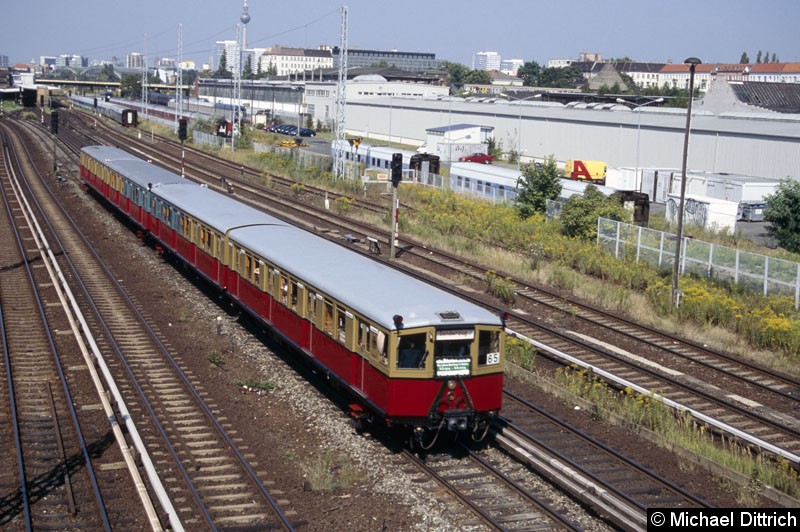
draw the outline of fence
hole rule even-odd
[[[693,273],[697,275],[736,283],[748,289],[768,295],[784,295],[793,297],[795,308],[800,310],[800,263],[793,262],[713,244],[683,236],[679,273]],[[674,266],[676,235],[599,217],[598,222],[598,245],[618,258],[633,257],[637,262],[644,261],[661,269],[673,270]]]
[[[226,138],[215,135],[196,130],[192,130],[191,134],[192,142],[195,144],[216,146],[220,147],[226,145]]]

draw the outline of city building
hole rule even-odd
[[[217,55],[216,55],[218,62],[224,54],[226,63],[226,69],[230,72],[235,73],[239,68],[240,55],[239,53],[241,48],[238,42],[234,40],[226,40],[222,41],[218,41],[215,43],[217,47]]]
[[[127,55],[125,64],[126,68],[140,69],[144,68],[144,58],[143,54],[134,52]]]
[[[78,55],[73,55],[63,54],[55,58],[55,67],[88,67],[88,58]]]
[[[500,70],[501,60],[501,56],[496,52],[478,52],[473,55],[472,64],[472,70],[484,70],[488,71],[495,70]]]
[[[38,64],[43,67],[49,70],[53,68],[56,64],[56,56],[40,56]]]
[[[265,50],[263,54],[259,56],[259,64],[261,72],[267,72],[271,70],[278,76],[288,76],[288,75],[333,68],[333,56],[330,48],[307,49],[276,46]]]
[[[666,64],[659,73],[659,85],[663,87],[666,86],[681,89],[688,90],[689,86],[690,70],[689,65],[681,63],[679,64]],[[695,72],[694,87],[701,92],[707,91],[714,73],[715,67],[713,63],[696,65]]]
[[[435,54],[431,53],[391,51],[348,48],[347,64],[348,68],[357,68],[383,66],[392,67],[413,72],[422,72],[436,70],[440,68],[442,62],[436,59]],[[340,63],[340,51],[339,46],[332,48],[333,68],[338,70]]]
[[[517,71],[524,65],[525,61],[521,59],[509,59],[507,60],[502,60],[500,66],[500,72],[508,75],[515,76],[517,75]]]
[[[757,63],[751,65],[747,77],[748,81],[765,82],[792,83],[800,83],[800,62],[794,62],[792,63]]]
[[[7,55],[4,55],[0,54],[0,67],[8,67],[9,65],[9,59]]]

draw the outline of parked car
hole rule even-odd
[[[483,153],[477,152],[459,158],[459,162],[473,162],[487,164],[491,164],[493,161],[493,156]]]
[[[299,133],[300,137],[312,137],[316,136],[316,132],[312,129],[308,128],[300,128]]]

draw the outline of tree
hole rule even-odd
[[[456,83],[463,83],[469,71],[467,67],[461,64],[457,63],[447,62],[443,62],[442,68],[447,72],[450,77],[451,84]]]
[[[217,69],[215,72],[214,77],[217,78],[229,79],[233,77],[233,74],[228,70],[227,65],[227,60],[224,51],[220,56],[219,64]]]
[[[488,71],[475,69],[468,72],[464,80],[465,83],[480,85],[487,85],[492,83],[492,78]]]
[[[771,62],[774,63],[778,63],[779,61],[775,53],[772,54]]]
[[[586,81],[581,70],[575,67],[568,67],[562,68],[550,67],[542,70],[539,79],[539,86],[543,87],[566,88],[573,88],[581,86]]]
[[[746,52],[743,52],[740,59],[739,63],[742,64],[749,64],[750,62],[749,58]]]
[[[631,212],[626,210],[617,198],[613,196],[605,196],[594,184],[589,184],[582,195],[573,195],[562,206],[560,217],[562,232],[568,236],[589,240],[596,238],[597,234],[597,220],[601,217],[621,221],[631,221],[632,216]]]
[[[759,50],[757,54],[756,63],[762,63],[762,51]]]
[[[554,155],[549,155],[542,166],[533,164],[523,167],[522,172],[523,176],[519,179],[517,196],[514,200],[514,204],[521,216],[527,218],[538,212],[545,212],[547,199],[554,200],[558,198],[561,192],[560,173],[556,165]]]
[[[767,232],[770,237],[774,238],[778,245],[791,252],[800,253],[800,181],[788,178],[780,183],[775,192],[765,198],[767,206],[764,215],[764,220],[770,224],[767,228]]]
[[[517,77],[522,78],[524,86],[539,86],[539,77],[543,68],[535,61],[524,62],[523,66],[518,69],[517,73]]]
[[[142,95],[142,88],[140,76],[132,75],[130,74],[123,77],[120,82],[120,86],[121,96],[124,98],[139,99]]]
[[[244,68],[242,74],[242,79],[254,79],[254,75],[252,67],[252,58],[248,53],[245,63]]]

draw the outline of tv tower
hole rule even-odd
[[[242,13],[240,17],[240,21],[243,25],[242,42],[242,50],[246,50],[246,26],[249,22],[251,18],[248,12],[248,4],[247,0],[244,0],[243,9]]]

